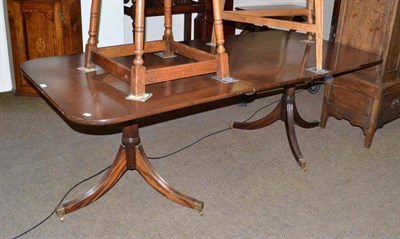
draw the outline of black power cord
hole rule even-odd
[[[148,159],[160,159],[168,157],[180,152],[192,146],[209,137],[215,135],[219,133],[221,133],[230,129],[231,128],[224,128],[226,129],[219,130],[215,132],[209,134],[199,139],[188,145],[173,152],[162,156],[154,157],[148,157]]]
[[[182,148],[168,154],[162,156],[154,157],[147,157],[150,159],[160,159],[171,156],[184,150],[192,146],[209,137],[223,132],[228,130],[232,128],[227,127],[229,128],[222,129],[209,134],[205,136]],[[242,122],[246,122],[253,118],[257,113],[266,108],[274,104],[279,102],[281,100],[277,100],[267,105],[260,108],[247,119]]]
[[[57,207],[61,205],[61,204],[70,192],[78,186],[83,183],[99,175],[108,169],[111,166],[108,166],[99,172],[81,181],[73,186],[63,197],[58,204]],[[56,211],[56,209],[54,209],[47,217],[37,224],[28,230],[16,236],[11,239],[15,239],[20,237],[28,233],[36,228],[48,220]]]
[[[180,152],[188,148],[211,136],[221,133],[230,129],[232,128],[227,127],[229,128],[222,129],[204,136],[203,137],[184,147],[168,154],[162,156],[154,157],[149,157],[148,155],[148,159],[160,159],[168,157]],[[262,107],[253,113],[250,117],[243,121],[244,122],[246,122],[250,120],[257,114],[262,110],[269,107],[274,104],[278,103],[281,100],[276,100]],[[296,91],[296,93],[299,93],[305,90],[303,89]]]
[[[156,157],[147,157],[150,159],[160,159],[168,157],[178,153],[194,145],[207,138],[217,134],[221,133],[230,129],[229,127],[224,129],[216,131],[205,136],[184,147],[165,155]],[[107,166],[107,167],[95,174],[79,182],[67,191],[58,204],[57,207],[61,205],[61,204],[70,192],[77,187],[83,183],[101,174],[108,169],[111,166]],[[54,209],[47,217],[37,224],[26,231],[14,237],[12,237],[12,239],[16,239],[21,237],[25,235],[33,230],[38,227],[49,219],[56,211],[56,209]],[[276,100],[262,107],[253,113],[250,117],[243,121],[243,122],[247,122],[251,119],[262,110],[269,107],[270,106],[279,102],[281,100]],[[304,90],[298,90],[297,93],[299,93],[303,91]]]

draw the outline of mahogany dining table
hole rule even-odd
[[[100,181],[92,188],[79,197],[63,204],[56,209],[57,215],[62,219],[67,214],[91,204],[112,188],[127,170],[135,170],[157,191],[172,201],[202,213],[204,203],[180,192],[169,185],[152,166],[146,155],[140,140],[138,122],[143,118],[207,103],[212,104],[220,100],[232,98],[239,95],[249,94],[261,91],[283,88],[282,98],[274,110],[264,117],[253,122],[232,122],[230,128],[249,129],[258,129],[269,125],[278,120],[284,121],[290,148],[298,164],[306,170],[306,164],[295,135],[295,125],[307,128],[319,126],[319,122],[308,122],[301,118],[297,110],[295,100],[295,86],[317,80],[330,79],[335,76],[344,74],[380,64],[382,60],[381,56],[353,48],[324,41],[323,52],[323,71],[311,71],[307,69],[315,66],[315,45],[306,41],[309,35],[294,32],[278,31],[268,31],[228,37],[225,42],[225,47],[229,56],[230,75],[236,80],[227,83],[214,79],[212,73],[195,77],[173,80],[146,86],[146,90],[153,96],[145,102],[131,101],[124,98],[130,91],[130,85],[97,66],[93,72],[83,72],[78,69],[84,64],[85,54],[67,55],[33,59],[22,64],[21,69],[24,75],[47,101],[68,120],[81,125],[122,125],[122,141],[114,161]],[[149,68],[186,63],[194,60],[181,56],[164,59],[152,54],[145,54],[145,67]],[[191,40],[183,43],[213,54],[216,49],[204,40]],[[129,56],[116,59],[119,63],[130,66],[133,57]],[[269,153],[265,152],[267,158]]]

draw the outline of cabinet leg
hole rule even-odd
[[[325,128],[326,126],[328,117],[326,113],[322,112],[320,122],[320,126],[321,128]]]
[[[376,128],[375,130],[375,128],[372,128],[364,130],[365,137],[364,138],[364,147],[366,148],[370,148],[372,143]]]

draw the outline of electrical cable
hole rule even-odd
[[[221,133],[230,129],[229,127],[224,129],[223,129],[209,134],[199,139],[188,145],[173,152],[162,156],[154,157],[146,157],[149,159],[160,159],[168,157],[180,152],[192,146],[209,137],[215,135],[219,133]]]
[[[209,137],[223,132],[228,130],[232,128],[227,127],[229,128],[222,129],[204,136],[201,138],[186,146],[175,151],[162,156],[154,157],[146,157],[149,159],[160,159],[168,157],[180,152],[192,146]],[[262,107],[253,113],[250,117],[243,121],[244,122],[246,122],[250,120],[251,119],[262,110],[274,104],[279,102],[281,100],[276,100]],[[299,89],[301,90],[296,91],[296,93],[299,93],[305,90],[303,89]]]
[[[184,150],[192,146],[209,137],[223,132],[228,130],[232,128],[230,128],[228,127],[209,134],[201,138],[186,146],[168,154],[162,156],[154,157],[147,157],[150,159],[160,159],[171,156]],[[248,121],[252,118],[259,112],[264,109],[274,104],[279,102],[281,100],[277,100],[259,109],[254,113],[247,119],[244,121],[242,122],[246,122]]]
[[[61,204],[70,192],[78,186],[83,183],[99,175],[108,169],[111,166],[108,166],[99,172],[83,180],[76,184],[66,193],[65,194],[58,204],[57,207],[61,205]],[[48,220],[56,211],[56,209],[54,209],[51,213],[51,214],[47,216],[47,217],[37,224],[31,228],[24,232],[18,235],[19,236],[12,237],[12,239],[16,239],[30,232]]]
[[[168,157],[180,152],[194,145],[207,138],[231,129],[231,128],[228,127],[214,132],[207,135],[191,143],[186,146],[168,154],[162,156],[154,157],[147,157],[150,159],[160,159]],[[80,181],[67,191],[58,204],[57,207],[61,205],[61,204],[71,191],[83,183],[99,175],[108,169],[111,166],[107,166],[107,167],[103,169],[97,173],[87,178]],[[54,209],[47,217],[37,224],[26,231],[14,237],[12,237],[12,239],[16,239],[30,232],[38,227],[49,219],[56,211],[56,209]],[[244,121],[242,122],[246,122],[253,118],[254,116],[262,110],[274,104],[279,102],[281,100],[276,100],[262,107],[256,111],[248,118]],[[299,93],[305,90],[302,89],[297,91],[295,93]]]

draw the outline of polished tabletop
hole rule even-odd
[[[294,85],[333,75],[342,74],[379,64],[382,60],[380,56],[360,50],[327,42],[324,42],[323,61],[323,68],[330,72],[325,74],[317,74],[304,69],[315,66],[315,44],[305,44],[308,35],[291,32],[281,31],[270,31],[230,37],[226,39],[225,46],[229,55],[230,75],[240,81],[226,84],[212,78],[211,74],[159,83],[146,86],[146,92],[154,94],[145,102],[130,101],[124,98],[130,93],[130,85],[99,68],[95,72],[85,73],[77,69],[84,65],[84,54],[49,57],[31,60],[21,64],[21,70],[27,78],[41,93],[50,102],[68,119],[76,123],[88,125],[103,125],[120,123],[161,113],[227,98],[251,92],[276,88],[288,85]],[[191,61],[181,56],[169,59],[158,58],[153,54],[145,54],[144,59],[147,68],[178,64]],[[215,51],[215,47],[207,45],[205,41],[195,40],[184,43],[209,52]],[[131,65],[132,57],[115,59],[125,65]]]

